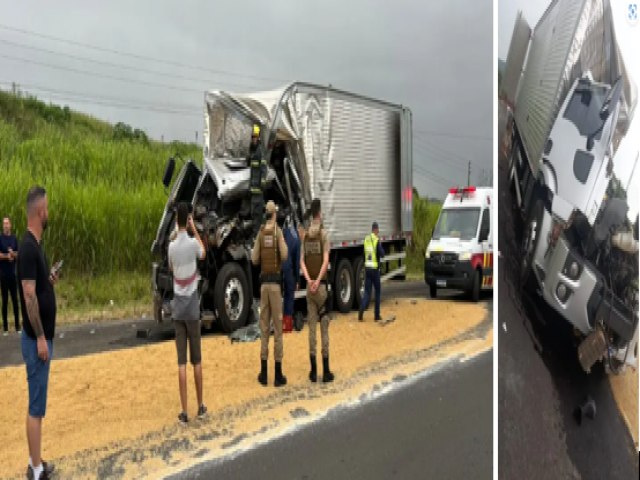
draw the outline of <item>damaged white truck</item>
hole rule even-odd
[[[343,313],[359,306],[363,294],[364,274],[363,242],[374,220],[379,224],[381,241],[387,253],[383,278],[402,278],[405,273],[405,249],[412,235],[412,112],[406,107],[327,87],[298,82],[278,90],[246,94],[212,91],[205,93],[205,116],[203,165],[196,165],[191,159],[185,163],[171,188],[152,249],[159,260],[153,264],[154,316],[158,323],[170,319],[170,300],[172,296],[172,277],[167,264],[167,246],[175,224],[174,208],[178,201],[192,205],[195,224],[208,249],[206,259],[199,264],[202,321],[206,324],[218,322],[224,332],[231,332],[245,325],[249,319],[254,301],[259,295],[259,274],[249,261],[256,231],[251,211],[249,153],[253,126],[259,124],[261,149],[267,168],[264,186],[264,201],[272,200],[278,205],[280,219],[300,226],[313,197],[321,199],[324,225],[330,235],[331,245],[328,283],[333,292],[334,306]],[[163,182],[169,187],[175,163],[170,158]],[[304,297],[304,278],[296,297]]]
[[[504,77],[507,100],[511,107],[506,129],[511,145],[509,163],[510,179],[524,223],[520,255],[520,277],[522,288],[531,288],[571,324],[580,338],[577,354],[582,368],[588,373],[596,362],[603,361],[607,370],[617,372],[626,364],[637,366],[638,344],[638,215],[628,210],[627,191],[632,178],[637,179],[637,155],[619,155],[617,150],[627,131],[636,105],[636,87],[628,75],[616,38],[611,6],[607,0],[553,0],[532,31],[520,14],[516,20]]]

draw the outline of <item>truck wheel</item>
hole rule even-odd
[[[472,287],[470,293],[470,297],[473,302],[478,302],[480,298],[480,281],[481,275],[479,271],[475,270],[473,282]]]
[[[526,286],[531,278],[533,259],[534,255],[539,239],[543,213],[543,202],[539,197],[535,202],[529,214],[527,222],[523,233],[521,249],[520,255],[522,259],[520,267],[520,286]]]
[[[437,298],[437,289],[436,285],[429,285],[430,297],[430,298],[435,299]]]
[[[337,308],[341,313],[346,313],[350,311],[353,304],[354,294],[355,294],[353,270],[350,262],[347,258],[343,258],[339,261],[334,280],[335,300]]]
[[[364,258],[359,256],[355,259],[354,266],[355,291],[354,300],[354,306],[357,310],[360,306],[364,295],[365,277]]]
[[[219,320],[222,328],[225,333],[230,333],[245,325],[248,317],[251,303],[251,292],[249,292],[248,283],[244,269],[238,263],[232,262],[224,265],[218,273],[216,279],[214,287],[214,298]]]

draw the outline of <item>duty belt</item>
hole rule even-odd
[[[277,273],[273,274],[261,274],[260,279],[261,283],[281,283],[281,273]]]

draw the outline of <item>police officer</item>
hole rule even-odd
[[[262,217],[264,209],[264,199],[263,192],[266,179],[266,161],[263,157],[262,148],[260,142],[260,126],[256,124],[253,127],[251,142],[249,151],[248,162],[250,169],[250,184],[251,206],[251,212],[253,224],[253,231],[256,235],[262,223]]]
[[[364,240],[365,270],[365,291],[361,303],[358,316],[359,321],[363,321],[363,311],[368,308],[371,294],[372,284],[375,289],[375,321],[381,320],[380,311],[380,298],[381,294],[379,262],[385,255],[384,251],[379,241],[379,227],[377,222],[372,223],[372,233],[366,236]]]
[[[317,382],[316,349],[316,324],[320,317],[323,366],[323,382],[333,382],[334,376],[329,367],[329,315],[326,306],[328,294],[327,290],[326,277],[329,261],[329,252],[330,248],[328,235],[321,223],[321,205],[319,199],[314,199],[311,204],[311,214],[312,218],[310,226],[304,236],[301,252],[301,268],[307,283],[307,305],[309,332],[310,371],[309,378],[312,382]]]
[[[283,234],[276,222],[277,207],[273,201],[269,201],[266,206],[267,220],[258,233],[252,252],[252,264],[260,266],[261,289],[260,294],[261,368],[258,380],[263,386],[267,386],[267,364],[270,329],[270,319],[274,327],[274,339],[275,377],[274,386],[278,387],[286,385],[286,378],[282,373],[283,346],[282,331],[281,263],[288,258],[288,251]]]

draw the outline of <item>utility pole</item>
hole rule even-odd
[[[469,160],[468,165],[468,175],[467,186],[471,185],[470,184],[471,165],[471,163]]]
[[[196,129],[195,134],[195,142],[197,145],[198,141],[198,132]]]

